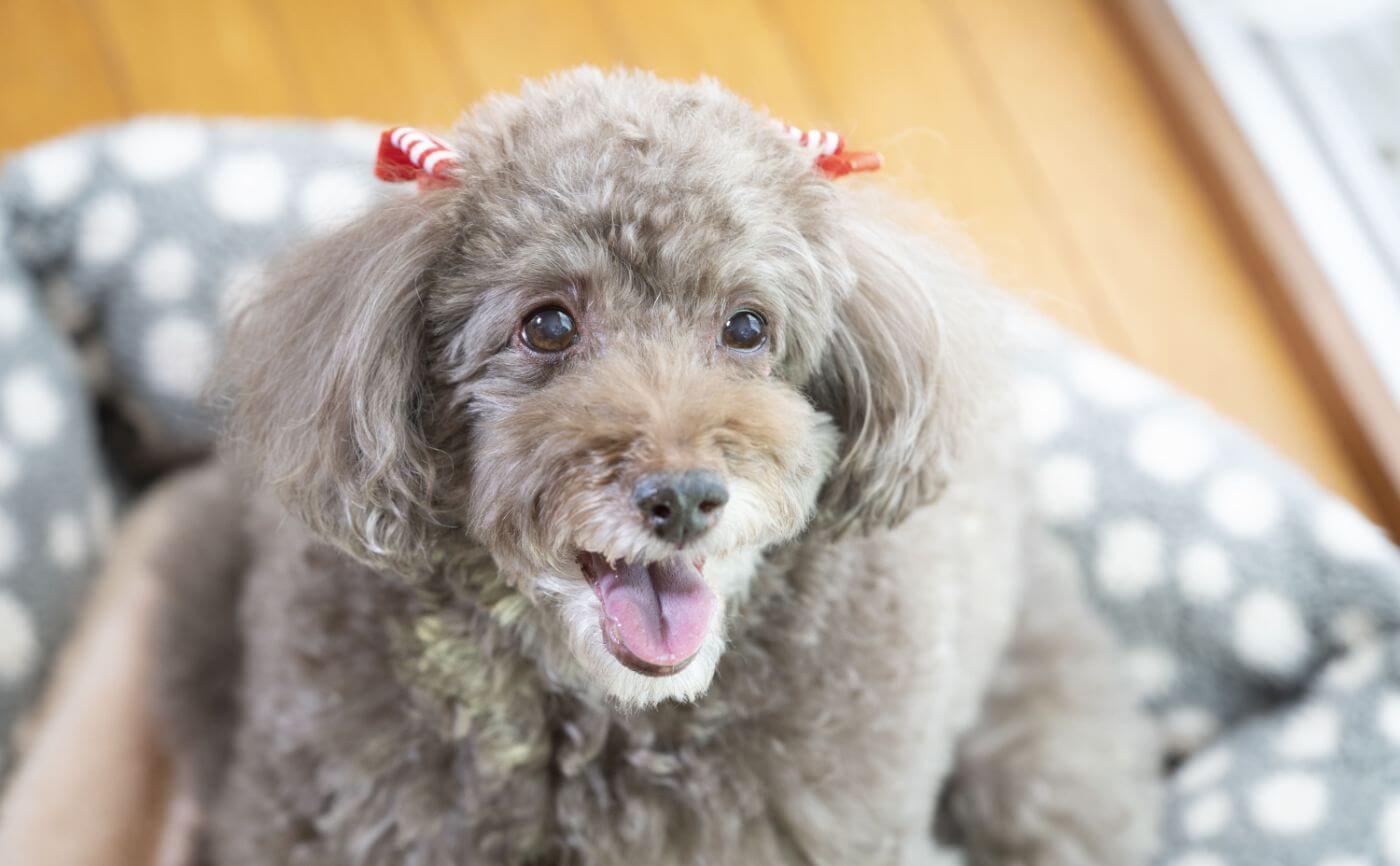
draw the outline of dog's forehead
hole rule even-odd
[[[822,236],[832,193],[803,157],[758,112],[716,85],[675,85],[643,76],[568,77],[515,99],[492,104],[458,129],[465,149],[475,154],[464,191],[467,255],[507,262],[526,251],[538,261],[537,246],[555,244],[558,258],[581,258],[598,247],[656,291],[732,290],[735,284],[771,277],[806,256]]]

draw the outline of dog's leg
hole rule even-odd
[[[207,814],[220,788],[231,751],[238,710],[237,694],[242,652],[237,617],[248,550],[243,531],[242,501],[235,483],[217,464],[210,464],[168,481],[146,507],[170,513],[162,543],[152,551],[152,567],[160,583],[161,598],[152,638],[159,662],[154,667],[153,705],[161,739],[170,754],[172,769],[172,799],[156,862],[157,866],[194,866],[205,859],[202,852]]]
[[[1135,866],[1146,863],[1155,843],[1159,808],[1159,750],[1154,732],[1136,707],[1137,700],[1119,666],[1111,638],[1087,609],[1074,576],[1061,571],[1029,574],[1020,622],[987,697],[981,716],[960,744],[954,777],[944,800],[944,815],[976,866]],[[1045,572],[1056,557],[1034,557]]]

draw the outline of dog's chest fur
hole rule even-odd
[[[246,646],[243,711],[233,760],[211,823],[215,863],[453,864],[926,863],[930,821],[956,732],[970,721],[1014,604],[1015,545],[1006,543],[1014,518],[992,521],[954,496],[887,539],[788,553],[746,610],[709,691],[700,701],[628,714],[551,678],[522,653],[511,602],[503,600],[492,609],[432,609],[397,582],[375,574],[284,525],[261,536],[270,540],[249,575],[243,611]],[[902,574],[894,564],[914,562],[909,546],[928,549],[924,574]],[[967,580],[969,544],[984,550],[976,583]],[[942,573],[938,561],[957,562],[960,571]]]

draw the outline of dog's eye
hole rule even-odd
[[[557,306],[546,306],[531,312],[526,318],[522,326],[521,335],[526,344],[537,351],[549,353],[555,353],[563,351],[571,346],[577,338],[577,329],[573,318],[564,308]]]
[[[726,322],[721,334],[721,340],[724,346],[739,351],[753,351],[763,346],[767,340],[766,322],[760,314],[750,310],[740,310],[732,315]]]

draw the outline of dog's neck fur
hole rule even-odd
[[[617,706],[592,683],[557,636],[545,613],[512,583],[484,549],[476,548],[449,557],[429,580],[414,581],[408,615],[390,624],[389,631],[398,673],[444,738],[456,741],[472,739],[474,752],[484,771],[503,773],[556,761],[587,761],[601,744],[609,722],[636,718],[640,714]],[[778,597],[802,590],[782,580],[802,551],[802,541],[775,549],[762,559],[750,595],[736,602],[731,613],[730,644],[743,643],[754,624]],[[604,724],[597,737],[563,745],[578,754],[556,756],[559,710],[566,704]],[[693,705],[669,702],[644,712],[660,728],[681,722],[686,739],[706,736],[705,726],[689,718]]]
[[[446,739],[459,740],[474,739],[479,762],[503,772],[547,760],[552,733],[543,727],[544,682],[526,648],[538,640],[529,601],[507,582],[488,554],[480,550],[476,556],[455,557],[430,580],[412,584],[414,598],[405,617],[390,624],[389,631],[399,674]]]

